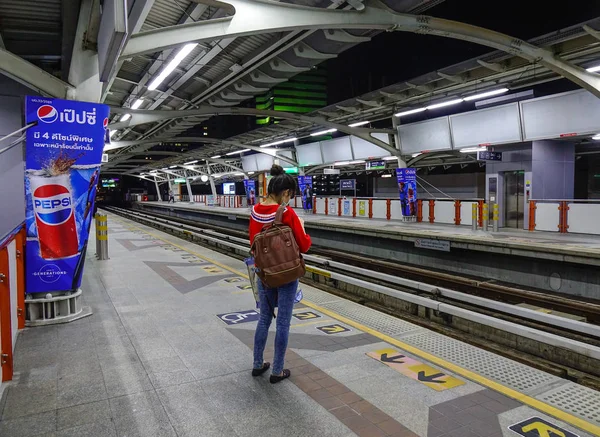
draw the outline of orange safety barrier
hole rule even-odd
[[[558,208],[559,210],[559,223],[558,227],[560,233],[567,233],[569,228],[568,223],[568,212],[570,208],[569,207],[567,201],[561,201]]]
[[[536,225],[536,211],[537,209],[536,202],[530,199],[529,204],[529,213],[528,222],[529,220],[528,230],[531,232],[535,231]]]
[[[391,199],[387,199],[386,202],[386,216],[387,220],[390,220],[391,218]]]
[[[423,200],[421,199],[420,198],[417,202],[417,222],[422,222],[423,218]]]
[[[338,216],[341,216],[342,214],[342,198],[340,198],[342,197],[338,198]]]
[[[478,211],[479,215],[478,222],[478,227],[483,228],[483,208],[484,202],[485,201],[482,200],[478,201]]]
[[[313,198],[313,214],[317,214],[317,199],[315,195]]]
[[[369,207],[369,215],[368,213],[369,218],[372,218],[373,216],[373,199],[369,199],[368,203]]]
[[[455,217],[454,219],[455,225],[460,225],[461,223],[461,200],[455,200],[454,204],[455,208]]]
[[[0,250],[0,365],[2,369],[2,382],[12,380],[13,373],[12,329],[11,316],[10,288],[9,259],[8,248],[5,247]]]
[[[434,223],[435,219],[435,201],[436,200],[433,199],[429,200],[429,221],[430,223]]]
[[[355,217],[356,217],[356,198],[353,198],[353,209],[352,216]]]
[[[328,215],[328,203],[329,203],[327,198],[323,199],[325,200],[325,215]]]

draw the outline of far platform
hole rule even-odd
[[[468,226],[460,226],[377,219],[355,218],[306,213],[301,209],[295,208],[298,214],[305,220],[307,229],[321,229],[350,234],[372,235],[386,238],[413,242],[418,239],[449,240],[452,248],[509,254],[521,256],[541,257],[561,261],[600,265],[600,236],[577,234],[563,234],[539,231],[532,232],[506,228],[501,228],[498,232],[475,230]],[[171,203],[165,202],[138,202],[139,204],[156,207],[189,210],[229,217],[234,216],[247,219],[251,213],[248,208],[209,207],[201,204],[184,202]]]

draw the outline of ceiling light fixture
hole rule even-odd
[[[176,168],[179,166],[175,165],[173,165],[168,168],[172,169]]]
[[[592,137],[592,140],[600,140],[600,133]]]
[[[157,88],[179,65],[191,52],[199,44],[195,43],[191,43],[185,45],[175,56],[156,78],[152,81],[148,88],[148,90],[152,91],[157,89]]]
[[[415,158],[423,154],[421,153],[423,152],[418,152],[416,153],[415,153],[411,155],[413,159],[414,158]]]
[[[463,102],[463,98],[458,98],[460,99],[456,99],[444,102],[431,105],[425,108],[428,110],[432,110],[449,106],[457,104]]]
[[[427,108],[423,107],[424,108],[418,108],[398,113],[395,114],[396,117],[401,117],[426,111]]]
[[[168,170],[168,168],[166,167],[161,169],[162,170],[165,171],[163,170]]]
[[[327,130],[321,131],[309,134],[311,135],[309,136],[319,136],[324,135],[330,133],[336,132],[338,130],[336,129],[329,129]]]
[[[202,182],[207,182],[209,180],[209,176],[205,175],[201,175],[201,177],[200,178]]]
[[[130,119],[131,118],[131,114],[124,114],[120,119],[119,121],[122,122],[124,122]]]
[[[184,165],[190,165],[195,164],[199,161],[197,160],[193,160],[195,161],[192,161],[184,163]]]
[[[384,161],[396,160],[399,158],[395,156],[388,156],[381,159],[385,160]]]
[[[494,90],[487,92],[482,93],[466,97],[462,100],[467,101],[471,101],[489,97],[505,93],[509,91],[509,89],[507,88],[502,88],[500,89]]]
[[[592,67],[586,69],[587,72],[600,72],[600,65]]]
[[[393,176],[390,174],[384,174],[380,177],[385,178],[390,178]]]
[[[211,157],[211,159],[217,159],[221,158],[221,155],[218,155]]]
[[[298,138],[297,138],[293,137],[295,138],[284,139],[286,140],[281,140],[277,141],[262,145],[259,147],[262,148],[269,147],[278,145],[283,144],[289,142],[293,142],[298,140]]]
[[[342,162],[338,162],[334,163],[334,166],[345,166],[350,164],[350,162],[348,161],[340,161]]]
[[[358,122],[347,125],[350,127],[356,127],[368,124],[371,122],[369,121],[360,121],[362,122]]]
[[[226,156],[236,155],[237,154],[241,154],[247,152],[248,152],[252,149],[245,149],[237,151],[227,153]]]

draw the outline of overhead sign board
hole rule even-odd
[[[477,159],[481,161],[502,161],[502,152],[479,151],[478,151],[477,154]]]
[[[386,167],[386,162],[383,160],[378,160],[376,161],[370,161],[366,163],[366,170],[374,170],[385,169]]]
[[[174,178],[174,183],[176,183],[181,184],[186,182],[185,178],[176,178],[175,180]]]
[[[340,174],[340,170],[338,169],[329,168],[325,168],[324,170],[324,174],[327,175],[338,175]]]

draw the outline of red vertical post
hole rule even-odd
[[[567,233],[568,231],[568,212],[569,208],[568,203],[567,201],[561,201],[558,208],[559,212],[559,225],[558,225],[560,234],[561,233]]]
[[[342,214],[342,198],[340,198],[342,197],[338,198],[338,216],[341,216]]]
[[[353,198],[353,209],[352,216],[355,217],[356,217],[356,207],[357,199],[355,198]]]
[[[25,329],[25,256],[26,234],[25,228],[22,228],[20,232],[17,234],[16,241],[17,289],[17,309],[18,329]]]
[[[325,215],[328,215],[328,198],[325,198]]]
[[[485,201],[482,200],[478,201],[478,213],[479,217],[478,218],[478,226],[483,229],[483,208],[484,202]]]
[[[373,217],[373,199],[369,199],[368,203],[369,213],[368,215],[370,219],[371,218]]]
[[[315,195],[313,198],[313,214],[317,214],[317,198]]]
[[[454,203],[455,209],[455,217],[454,222],[455,220],[455,225],[460,225],[461,223],[461,200],[456,199]]]
[[[391,218],[391,199],[387,199],[386,202],[386,216],[387,220],[390,220]]]
[[[9,259],[8,248],[4,247],[0,252],[0,287],[0,365],[2,369],[2,381],[12,380],[13,374],[13,361],[12,338],[11,308],[10,293]]]
[[[417,204],[417,222],[422,222],[423,218],[423,201],[422,199],[418,199]]]
[[[529,200],[529,223],[528,230],[531,232],[535,231],[536,225],[536,211],[537,207],[536,205],[536,201],[532,200]]]
[[[430,223],[434,223],[435,219],[435,199],[430,199],[429,202],[429,216],[428,218]]]

